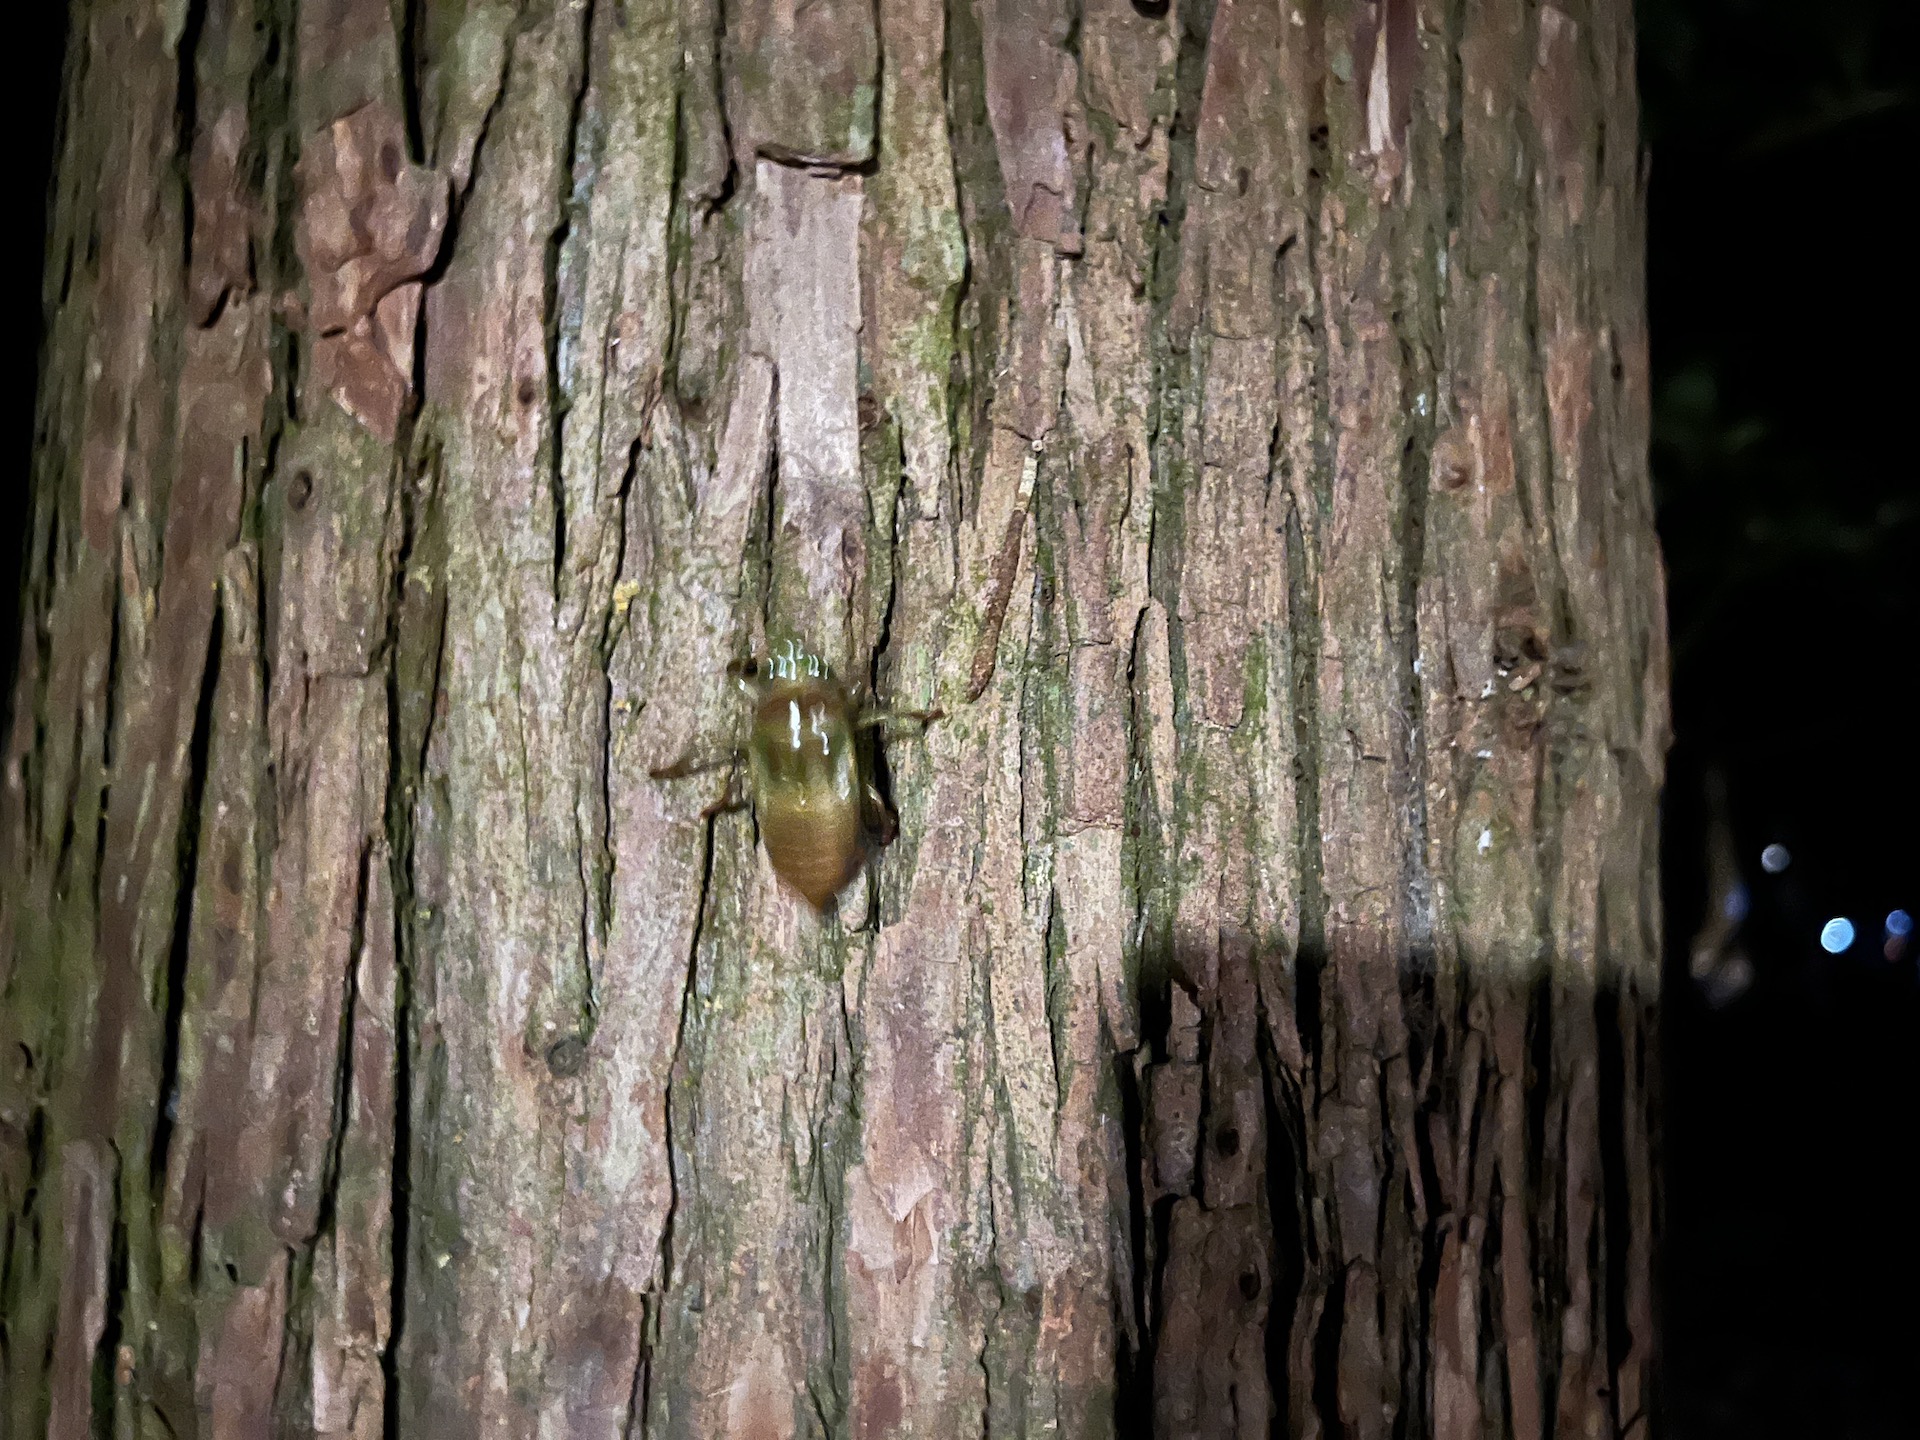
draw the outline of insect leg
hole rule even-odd
[[[877,728],[893,723],[917,723],[923,728],[945,717],[945,712],[938,708],[926,710],[882,710],[870,712],[860,717],[856,723],[858,728],[866,729]]]
[[[898,821],[892,807],[870,779],[864,784],[863,804],[865,825],[873,847],[880,850],[891,844],[898,834]]]
[[[651,769],[648,776],[655,780],[671,780],[709,772],[725,767],[736,766],[739,758],[738,750],[696,760],[691,754],[667,765]]]
[[[737,764],[729,773],[726,785],[721,795],[717,800],[703,808],[699,816],[703,822],[722,814],[735,812],[747,808],[750,802],[746,797],[738,794],[737,789],[740,773]]]

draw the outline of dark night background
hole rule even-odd
[[[1666,802],[1665,1172],[1663,1434],[1685,1440],[1797,1435],[1862,1440],[1920,1435],[1920,1196],[1905,1175],[1920,1144],[1920,944],[1889,939],[1890,912],[1920,912],[1920,492],[1914,432],[1920,421],[1920,238],[1893,219],[1920,157],[1920,8],[1901,0],[1639,0],[1644,137],[1651,154],[1650,301],[1655,389],[1654,475],[1670,577],[1676,735]],[[64,7],[37,3],[8,16],[17,58],[12,190],[29,208],[46,195]],[[0,669],[11,675],[34,389],[24,373],[4,391],[12,483],[0,490]],[[15,222],[22,244],[7,272],[14,356],[40,331],[40,214]],[[1838,955],[1821,948],[1822,926],[1843,916],[1855,941]],[[1770,874],[1759,859],[1766,845],[1784,846],[1791,863]]]
[[[1654,478],[1669,572],[1676,740],[1665,803],[1666,984],[1664,1389],[1669,1433],[1680,1438],[1920,1436],[1920,1197],[1907,1176],[1920,1149],[1920,997],[1913,940],[1887,954],[1886,916],[1920,909],[1920,486],[1912,434],[1920,415],[1915,229],[1894,219],[1920,153],[1920,8],[1901,0],[1639,0],[1644,135],[1651,154],[1650,310],[1655,386]],[[1726,834],[1748,914],[1701,985],[1689,972],[1695,934],[1730,897],[1707,881],[1710,776],[1724,785]],[[1854,924],[1855,944],[1828,956],[1818,936],[1836,916]],[[1784,845],[1792,863],[1770,876],[1759,861],[1767,844]]]

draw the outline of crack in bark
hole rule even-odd
[[[570,99],[554,193],[560,196],[558,221],[548,235],[544,255],[543,314],[545,318],[546,403],[549,418],[546,447],[553,520],[552,601],[557,612],[565,597],[568,522],[562,437],[568,416],[568,399],[563,381],[560,351],[566,322],[559,302],[562,253],[574,229],[575,194],[582,121],[593,85],[592,71],[595,0],[582,0],[584,11],[580,24],[581,54],[579,58],[577,85]],[[583,934],[582,955],[588,954]]]
[[[117,1142],[109,1140],[106,1147],[114,1159],[110,1181],[102,1186],[96,1201],[104,1200],[114,1208],[110,1222],[111,1241],[102,1296],[103,1325],[94,1352],[92,1376],[92,1414],[96,1422],[116,1414],[116,1401],[123,1385],[123,1329],[130,1274],[130,1249],[124,1196],[126,1167]]]
[[[645,1440],[650,1401],[650,1365],[655,1331],[658,1325],[658,1311],[660,1297],[657,1293],[644,1297],[639,1343],[635,1353],[633,1374],[625,1413],[620,1432],[622,1440]]]
[[[324,1156],[314,1227],[316,1237],[333,1234],[341,1171],[341,1158],[351,1114],[354,1062],[354,1024],[359,1002],[360,961],[367,943],[367,912],[372,846],[363,843],[357,861],[351,938],[347,949],[348,959],[342,984],[332,1115]]]
[[[664,1107],[667,1124],[666,1156],[670,1195],[661,1226],[660,1294],[664,1297],[674,1284],[673,1236],[680,1207],[680,1154],[676,1153],[675,1092],[683,1082],[683,1059],[699,971],[699,951],[708,908],[711,901],[717,815],[705,819],[701,883],[694,911],[694,923],[687,950],[686,972],[669,1067]],[[692,1146],[685,1147],[691,1163]]]
[[[194,897],[193,891],[200,840],[201,806],[208,774],[214,696],[222,661],[223,611],[216,605],[202,672],[201,686],[188,751],[188,767],[180,822],[174,932],[164,975],[161,1058],[157,1093],[160,1101],[149,1157],[149,1190],[157,1197],[164,1182],[177,1110],[177,1087],[181,1029],[185,1007],[185,987]]]
[[[388,1267],[389,1329],[381,1354],[383,1440],[398,1440],[402,1433],[400,1353],[406,1330],[409,1273],[411,1261],[414,1073],[415,1057],[414,971],[420,939],[415,862],[417,788],[423,782],[441,686],[447,638],[445,602],[434,595],[431,562],[438,554],[439,451],[429,444],[413,455],[409,483],[400,491],[401,535],[393,567],[393,592],[387,608],[388,629],[386,686],[389,750],[386,831],[395,912],[394,1039],[394,1125],[389,1182],[390,1241]],[[424,714],[409,714],[403,687],[403,645],[409,632],[432,627],[421,648],[426,659],[416,700],[425,698]],[[417,578],[425,580],[425,615],[410,599],[410,586]],[[416,549],[430,565],[416,576]]]

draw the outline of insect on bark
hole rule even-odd
[[[654,780],[668,780],[725,767],[729,778],[721,797],[701,811],[702,820],[751,806],[774,872],[820,913],[898,833],[895,815],[876,783],[876,732],[890,723],[909,722],[924,726],[941,717],[940,710],[894,711],[868,706],[813,653],[790,641],[768,657],[735,662],[727,668],[754,703],[747,744],[714,761],[685,760],[649,771]],[[744,759],[747,790],[739,792]]]

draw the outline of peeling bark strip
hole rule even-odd
[[[391,442],[412,392],[414,334],[422,287],[405,283],[426,272],[438,255],[446,215],[447,185],[433,170],[406,162],[404,123],[395,111],[369,104],[306,140],[295,178],[303,193],[295,241],[311,289],[306,318],[313,331],[313,358],[319,385],[384,440]]]
[[[0,1440],[37,1436],[1100,1437],[1635,1437],[1649,1433],[1656,949],[1652,824],[1666,731],[1661,579],[1647,493],[1647,371],[1630,16],[1616,0],[1173,1],[535,0],[88,2],[75,7],[56,193],[23,642],[0,805]],[[946,720],[885,755],[901,839],[823,922],[778,888],[746,816],[699,819],[721,776],[654,783],[649,768],[729,750],[739,722],[726,662],[794,636],[894,704],[944,706]]]

